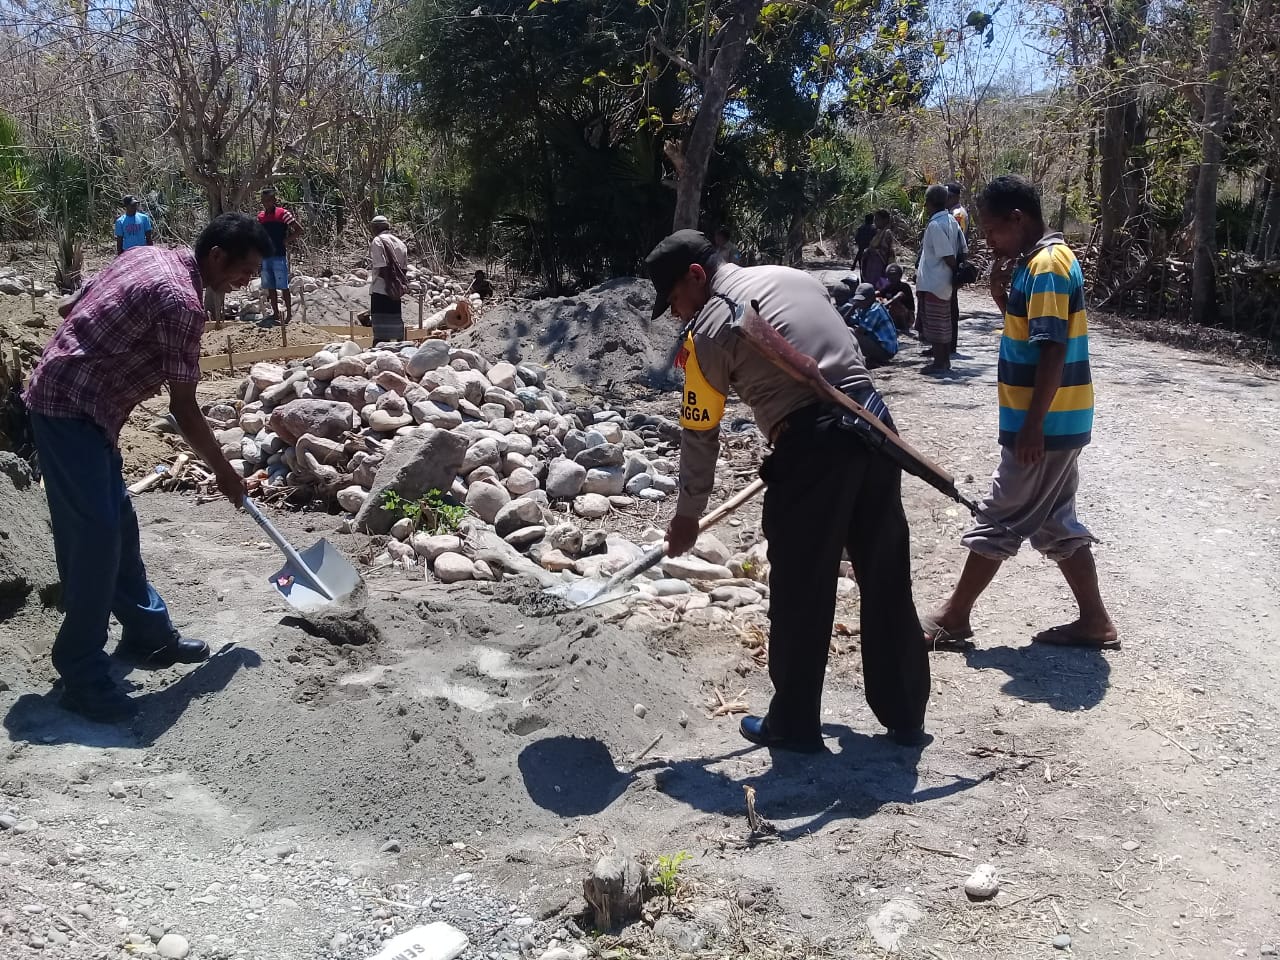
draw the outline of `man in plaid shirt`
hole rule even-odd
[[[117,437],[133,408],[168,384],[171,412],[197,454],[212,468],[220,491],[238,507],[244,492],[243,480],[222,454],[196,402],[201,338],[206,318],[202,300],[205,287],[223,293],[248,282],[271,251],[270,239],[251,216],[224,213],[201,232],[193,250],[143,247],[116,261],[87,284],[63,312],[64,320],[46,347],[23,396],[30,413],[46,489],[63,592],[64,620],[52,648],[52,661],[63,682],[62,706],[91,719],[109,723],[132,718],[139,707],[110,679],[105,648],[110,615],[114,613],[123,630],[116,653],[153,666],[204,660],[210,654],[205,642],[181,637],[172,624],[165,604],[148,581],[140,554],[138,522],[124,483]]]

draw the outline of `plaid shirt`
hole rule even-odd
[[[142,246],[117,257],[108,268],[88,282],[45,349],[23,397],[29,409],[46,416],[91,419],[115,442],[134,406],[157,393],[165,382],[197,382],[200,377],[199,356],[206,315],[203,305],[203,285],[193,250]]]
[[[887,309],[877,301],[864,309],[859,309],[849,304],[840,312],[850,327],[859,327],[871,334],[890,356],[895,356],[899,349],[896,327]]]

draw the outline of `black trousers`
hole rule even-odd
[[[839,413],[813,406],[792,416],[760,471],[767,483],[763,519],[771,570],[771,587],[769,663],[775,692],[766,719],[771,731],[781,736],[810,740],[820,735],[822,689],[834,619],[837,580],[843,553],[847,548],[861,595],[861,650],[867,701],[877,719],[888,728],[913,730],[922,726],[930,688],[929,661],[912,595],[908,525],[900,498],[901,469],[839,424]]]
[[[875,338],[871,333],[859,327],[853,327],[852,331],[859,345],[865,360],[869,369],[873,369],[890,363],[893,358]]]

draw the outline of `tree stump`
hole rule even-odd
[[[640,917],[643,900],[644,872],[640,865],[628,855],[616,853],[601,857],[583,884],[584,898],[594,911],[596,927],[601,930],[611,930],[625,925]]]

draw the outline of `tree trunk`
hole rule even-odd
[[[1260,259],[1269,260],[1274,258],[1280,250],[1280,167],[1273,166],[1270,170],[1267,208],[1264,217],[1259,246]]]
[[[1138,208],[1138,181],[1132,162],[1141,127],[1139,107],[1139,82],[1135,79],[1136,59],[1140,56],[1142,33],[1147,21],[1149,0],[1113,0],[1108,6],[1111,31],[1105,62],[1106,70],[1120,73],[1108,79],[1109,93],[1103,106],[1099,152],[1099,196],[1101,211],[1100,268],[1103,273],[1114,275],[1118,266],[1117,255],[1124,228]]]
[[[1205,87],[1202,141],[1202,158],[1195,196],[1195,239],[1192,280],[1192,323],[1211,324],[1217,316],[1215,258],[1217,215],[1217,193],[1222,154],[1222,130],[1226,122],[1228,61],[1231,53],[1233,14],[1230,0],[1218,0],[1207,58],[1207,81]]]
[[[711,68],[703,85],[702,97],[684,152],[684,169],[677,183],[677,196],[673,225],[674,230],[698,228],[701,200],[707,170],[721,124],[725,102],[745,50],[747,40],[758,20],[764,0],[739,0],[730,17],[716,38],[720,42]]]

